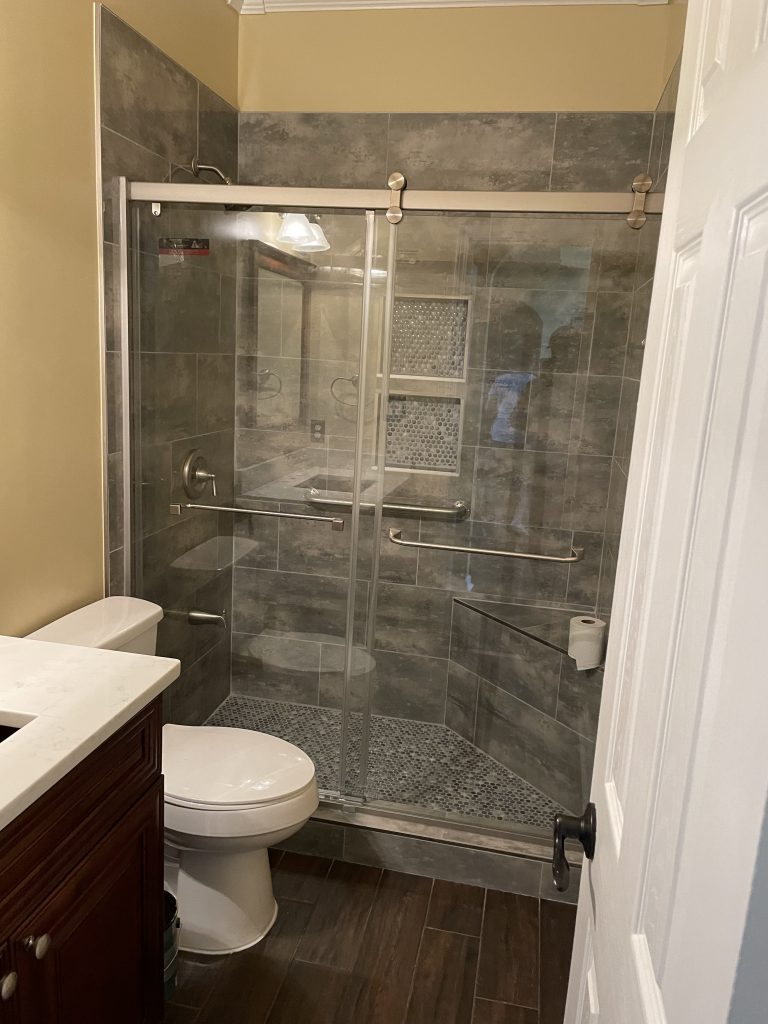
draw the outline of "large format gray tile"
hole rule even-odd
[[[557,115],[551,185],[552,190],[626,192],[630,190],[633,178],[647,168],[654,114],[646,113],[601,113],[566,113]]]
[[[345,833],[344,859],[353,862],[474,885],[489,887],[503,891],[538,896],[541,876],[541,862],[497,853],[467,848],[463,849],[441,843],[364,829],[348,828]]]
[[[521,528],[532,526],[558,528],[561,524],[567,456],[557,453],[479,448],[477,458],[477,474],[474,498],[473,515],[478,520],[515,526]]]
[[[632,292],[605,292],[598,294],[593,335],[589,363],[589,371],[590,375],[603,374],[617,376],[623,374],[632,302]]]
[[[155,353],[142,353],[141,358],[141,408],[142,444],[154,444],[195,435],[197,431],[196,420],[197,367],[195,355]]]
[[[219,349],[220,308],[221,304],[221,276],[205,267],[187,262],[162,264],[157,256],[144,255],[141,259],[140,279],[141,299],[140,327],[142,351],[173,352],[198,352],[217,353]]]
[[[387,114],[323,113],[247,113],[240,114],[240,158],[239,179],[241,183],[277,186],[357,188],[382,188],[386,186]]]
[[[547,113],[470,113],[424,114],[391,114],[389,130],[388,172],[399,171],[405,174],[409,187],[423,189],[499,191],[512,190],[540,191],[548,188],[556,115]]]
[[[589,789],[594,752],[593,743],[490,683],[481,679],[478,700],[475,744],[504,764],[542,792],[572,810],[582,807]]]
[[[376,627],[376,646],[380,649],[447,659],[450,639],[451,598],[449,594],[439,590],[395,584],[379,583],[378,608]]]
[[[451,659],[448,664],[448,675],[446,709],[446,725],[471,743],[473,741],[479,679],[475,674]]]
[[[238,171],[238,112],[217,94],[201,83],[199,87],[199,136],[197,150],[200,162],[217,166],[236,183]]]
[[[201,725],[229,693],[229,655],[228,644],[222,642],[183,673],[171,686],[164,701],[168,721],[183,725]]]
[[[596,736],[602,690],[603,668],[577,671],[575,663],[571,658],[563,655],[558,696],[557,719],[575,731],[592,739]]]
[[[611,471],[611,457],[606,457],[576,454],[569,456],[565,492],[563,525],[573,530],[591,532],[602,532],[605,524]]]
[[[197,356],[197,431],[202,434],[225,430],[229,432],[232,443],[230,451],[229,464],[231,470],[233,463],[234,438],[232,432],[234,423],[235,405],[235,355],[202,354]]]
[[[320,666],[320,643],[270,636],[253,636],[234,632],[232,639],[232,691],[266,699],[287,701],[305,704],[317,704]]]
[[[538,374],[532,383],[531,388],[525,443],[526,450],[568,452],[571,437],[571,429],[576,391],[576,378],[574,374],[559,373],[553,374]]]
[[[234,577],[234,629],[241,632],[274,635],[321,641],[341,641],[345,636],[348,583],[343,579],[254,569],[237,566]],[[368,584],[358,584],[358,624],[365,611],[365,596]]]
[[[591,455],[613,455],[621,389],[621,378],[617,376],[580,376],[574,418],[572,437],[572,450]]]
[[[117,178],[124,177],[131,181],[145,181],[162,182],[168,179],[170,171],[170,164],[168,159],[153,152],[113,131],[102,127],[101,132],[101,162],[103,205],[103,229],[105,241],[116,241],[118,236]]]
[[[197,82],[192,76],[118,18],[102,7],[101,26],[101,112],[104,126],[143,146],[147,149],[179,164],[189,164],[196,150],[197,134]]]
[[[218,536],[218,513],[198,511],[177,520],[174,524],[143,539],[143,597],[167,608],[173,607],[181,598],[189,596],[217,575],[217,570],[206,563],[201,564],[185,556],[190,552]]]

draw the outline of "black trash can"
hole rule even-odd
[[[170,999],[175,991],[178,966],[179,938],[180,921],[178,915],[177,902],[174,896],[169,892],[165,890],[163,911],[164,937],[163,945],[164,953],[164,991],[166,1000]]]

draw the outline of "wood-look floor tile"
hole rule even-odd
[[[197,1024],[199,1011],[193,1008],[181,1006],[171,1003],[167,1003],[165,1009],[164,1024]]]
[[[347,982],[338,1017],[339,1024],[391,1024],[402,1021],[407,1005],[423,927],[426,918],[432,884],[430,879],[388,871],[384,871],[376,895],[363,939],[352,971]]]
[[[540,1024],[562,1024],[566,1000],[576,914],[576,906],[553,901],[543,900],[541,904],[541,968],[540,991]]]
[[[536,1010],[512,1005],[507,1003],[476,998],[474,1006],[474,1015],[471,1024],[538,1024],[539,1016]]]
[[[283,855],[283,851],[275,848],[268,848],[268,857],[270,866],[273,870],[277,866]]]
[[[225,966],[211,994],[204,1005],[197,1024],[263,1024],[282,983],[312,912],[312,906],[308,903],[284,900],[280,902],[278,917],[267,937],[250,949],[223,959]]]
[[[300,960],[348,970],[352,968],[358,953],[381,874],[380,869],[336,861],[327,876],[295,957]]]
[[[470,1024],[473,1010],[473,994],[477,967],[479,939],[457,933],[425,928],[413,980],[413,988],[406,1018],[407,1024]]]
[[[294,961],[290,966],[268,1018],[268,1024],[335,1024],[339,1006],[347,979],[346,973],[323,965]],[[220,1017],[220,1024],[241,1024],[241,1019],[237,1017]]]
[[[219,977],[226,968],[227,957],[211,957],[188,953],[180,953],[179,957],[176,987],[172,1000],[174,1004],[199,1009],[210,995]]]
[[[434,928],[459,932],[470,935],[479,936],[481,931],[485,890],[480,887],[445,881],[435,880],[429,908],[427,925]]]
[[[273,870],[273,886],[276,897],[313,903],[317,901],[332,862],[328,859],[287,852],[285,852],[278,865]]]
[[[534,898],[487,890],[477,989],[477,997],[504,1002],[523,1007],[538,1009],[539,967],[539,901]]]

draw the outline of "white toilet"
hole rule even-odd
[[[214,727],[165,725],[163,731],[163,769],[165,780],[165,884],[177,897],[181,921],[180,948],[207,955],[234,952],[255,944],[267,934],[277,916],[267,850],[300,829],[319,805],[314,763],[299,748],[276,737],[249,730]],[[111,597],[82,608],[29,635],[30,639],[146,654],[155,653],[157,626],[163,615],[160,607],[137,598]]]

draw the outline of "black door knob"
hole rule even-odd
[[[564,892],[568,889],[570,880],[570,868],[565,853],[565,839],[576,839],[581,843],[586,857],[591,860],[594,856],[596,839],[596,809],[594,803],[588,803],[582,816],[580,817],[557,814],[554,820],[554,845],[552,869],[555,886],[559,892]]]

